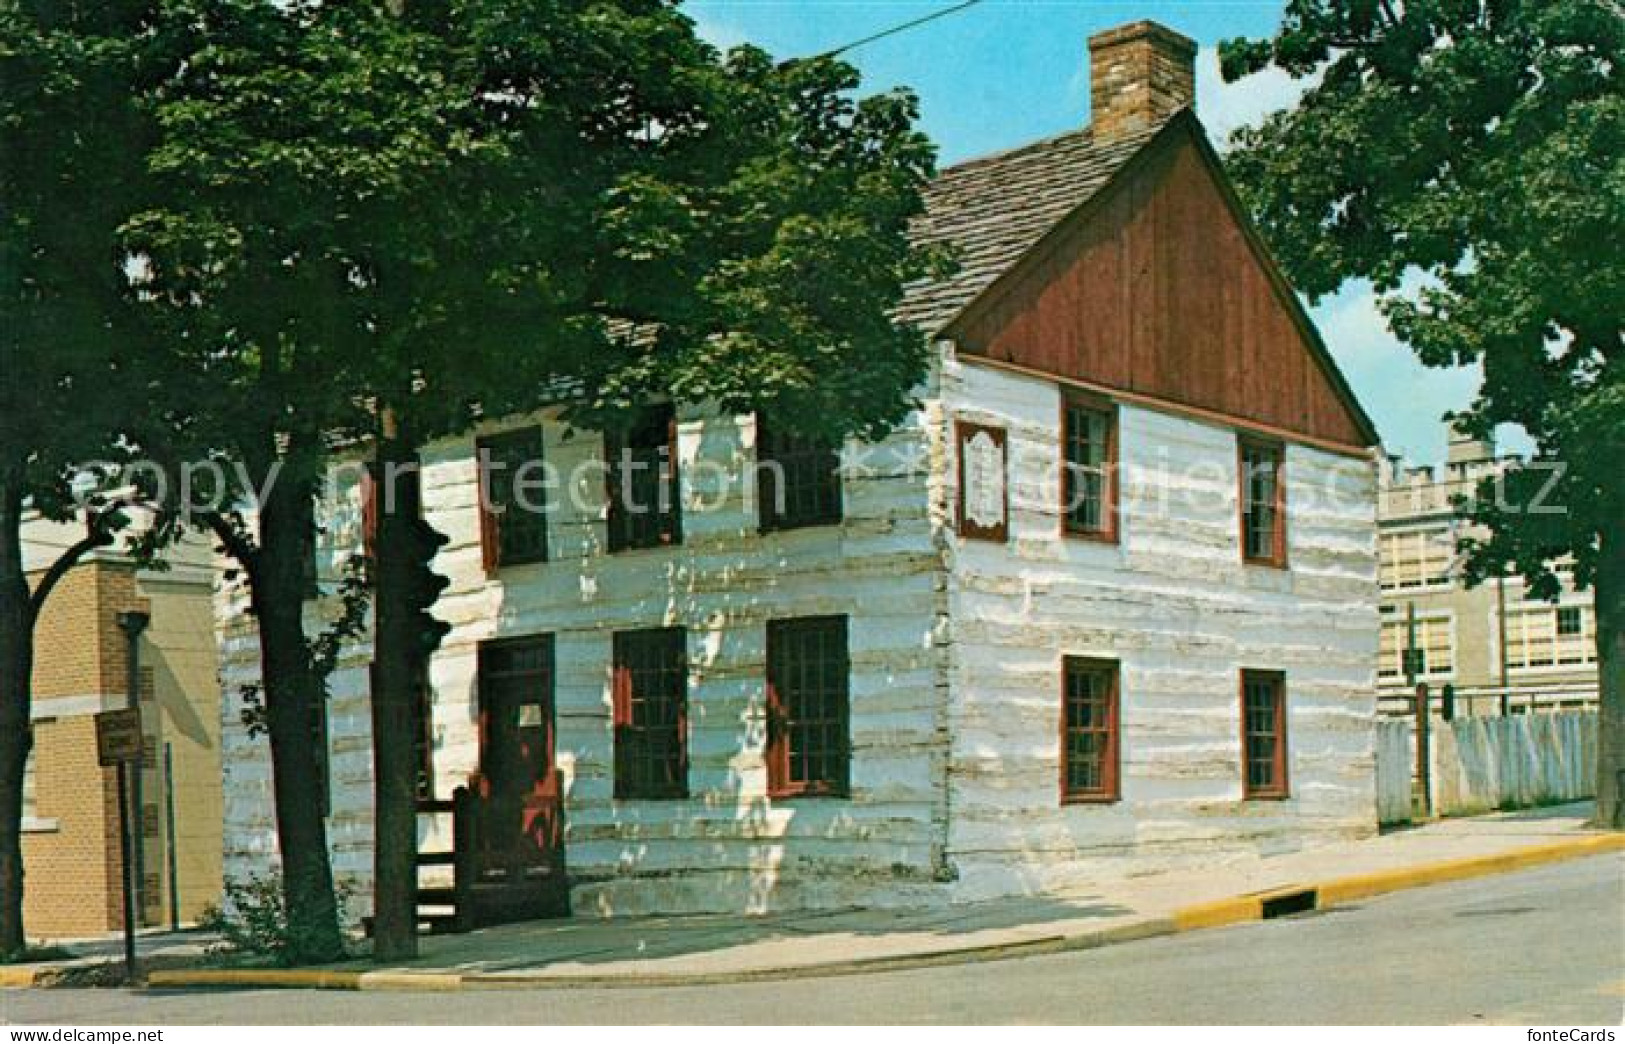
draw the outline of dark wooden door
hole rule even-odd
[[[480,882],[565,890],[562,790],[555,760],[554,673],[552,635],[484,644],[479,653],[480,681],[481,759],[476,791],[480,801],[478,840]]]

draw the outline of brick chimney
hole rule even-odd
[[[1156,127],[1182,109],[1195,105],[1194,61],[1197,48],[1193,40],[1153,21],[1140,21],[1098,33],[1088,39],[1091,73],[1091,126],[1096,138],[1112,138]]]

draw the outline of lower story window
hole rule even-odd
[[[615,796],[621,799],[679,798],[687,795],[686,712],[687,667],[685,631],[682,627],[616,633],[614,637],[614,708]]]
[[[1068,656],[1063,661],[1063,708],[1061,764],[1061,794],[1063,802],[1110,801],[1118,799],[1119,670],[1117,662]]]
[[[848,622],[845,616],[771,620],[767,629],[768,685],[768,740],[767,761],[770,796],[781,797],[804,795],[847,796],[850,760]]]
[[[1242,691],[1244,796],[1248,798],[1282,798],[1288,796],[1285,675],[1274,671],[1247,670],[1242,672]]]

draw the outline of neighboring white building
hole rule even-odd
[[[437,799],[470,782],[515,842],[481,852],[491,866],[517,861],[560,885],[578,914],[726,911],[932,902],[1041,891],[1117,875],[1374,833],[1373,732],[1378,635],[1374,432],[1247,224],[1193,115],[1191,41],[1146,22],[1094,38],[1094,128],[943,171],[918,234],[960,249],[959,273],[913,291],[902,312],[940,345],[915,412],[884,441],[832,451],[765,431],[758,421],[681,405],[615,443],[562,427],[552,411],[478,432],[495,460],[541,461],[571,479],[539,515],[482,512],[475,436],[443,441],[425,452],[426,517],[451,539],[435,563],[452,581],[435,612],[453,626],[431,666],[426,775]],[[367,647],[356,647],[334,678],[328,741],[336,870],[364,882],[372,866]],[[275,849],[267,748],[246,736],[229,695],[225,724],[228,876],[264,870]],[[632,514],[608,503],[602,461],[668,459],[672,512]],[[225,691],[255,678],[258,651],[237,591],[220,596]],[[326,576],[362,543],[361,489],[340,481],[327,521]]]

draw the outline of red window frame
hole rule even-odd
[[[1118,413],[1116,404],[1107,399],[1068,389],[1063,394],[1061,413],[1062,451],[1061,515],[1063,531],[1067,536],[1113,543],[1118,540]],[[1096,517],[1090,521],[1077,494],[1078,484],[1097,468],[1099,472]],[[1087,428],[1079,422],[1087,416],[1101,417],[1104,421],[1100,439],[1089,439]],[[1098,443],[1100,447],[1099,464],[1085,464],[1079,458]]]
[[[837,524],[843,520],[844,512],[839,447],[825,440],[778,431],[766,418],[758,415],[756,437],[760,529],[770,531]],[[782,491],[778,479],[780,473],[784,476]]]
[[[1060,728],[1060,787],[1062,804],[1116,802],[1120,797],[1120,666],[1117,661],[1067,655],[1063,659]]]
[[[610,552],[677,545],[682,538],[675,410],[669,403],[647,407],[626,430],[605,433],[606,481],[608,503],[608,540]],[[624,495],[632,485],[630,502]],[[652,502],[652,509],[645,511],[645,502]]]
[[[543,562],[548,560],[548,512],[518,511],[513,508],[515,478],[519,469],[543,461],[543,432],[539,425],[479,438],[476,443],[480,477],[480,526],[483,563],[488,573],[503,567]],[[504,464],[500,470],[490,467],[497,460]]]
[[[1238,501],[1242,559],[1249,564],[1286,568],[1287,558],[1285,460],[1284,444],[1243,436],[1238,439]],[[1269,473],[1273,486],[1272,490],[1261,490],[1254,481],[1264,473]],[[1267,510],[1268,532],[1264,533],[1261,506]]]
[[[767,684],[768,740],[766,754],[770,798],[810,796],[847,797],[850,793],[850,658],[846,615],[773,620],[767,624]]]
[[[617,799],[668,799],[688,797],[687,712],[688,663],[686,629],[678,627],[619,632],[613,636],[614,793]]]
[[[1242,774],[1244,798],[1249,799],[1284,799],[1290,796],[1286,675],[1281,671],[1244,669],[1240,680],[1241,702]]]
[[[1009,525],[1009,471],[1007,433],[1005,428],[959,420],[955,425],[955,447],[958,483],[957,502],[958,532],[962,538],[1002,543],[1007,541]],[[967,517],[967,461],[966,446],[978,433],[986,433],[997,447],[1000,455],[1001,501],[999,522],[993,525],[984,525]]]

